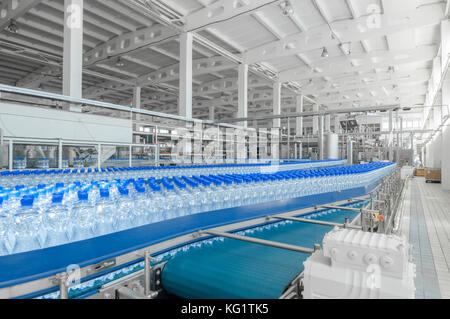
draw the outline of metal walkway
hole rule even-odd
[[[413,260],[417,267],[416,272],[416,299],[436,299],[441,298],[450,299],[450,191],[443,191],[440,184],[426,184],[424,178],[416,178],[412,179],[406,193],[404,205],[404,213],[403,218],[402,233],[406,235],[413,246],[412,254]]]

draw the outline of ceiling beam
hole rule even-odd
[[[310,87],[305,87],[302,91],[306,94],[318,95],[323,94],[327,94],[337,92],[343,92],[353,90],[376,87],[379,87],[387,85],[400,85],[413,82],[427,82],[430,75],[430,69],[423,69],[407,72],[395,73],[391,74],[387,73],[380,74],[376,73],[357,75],[347,78],[325,81]]]
[[[380,28],[372,28],[367,24],[368,17],[362,17],[350,20],[342,20],[330,23],[331,28],[340,35],[340,40],[345,43],[350,42],[355,42],[383,36],[405,30],[438,24],[444,16],[442,4],[438,3],[421,7],[413,11],[408,11],[403,14],[396,13],[395,15],[385,14],[380,15]],[[290,35],[280,40],[257,47],[244,52],[242,56],[245,62],[249,64],[280,58],[332,46],[338,46],[340,43],[338,39],[332,37],[330,33],[330,29],[327,24],[310,29],[305,32]],[[291,3],[295,6],[295,2]]]
[[[216,72],[225,70],[230,69],[236,67],[236,65],[227,59],[221,56],[216,56],[214,57],[197,59],[193,61],[193,76],[208,74],[212,72]],[[141,76],[136,80],[136,83],[141,86],[152,83],[153,84],[157,83],[175,81],[179,79],[179,63],[169,66]]]
[[[84,65],[89,66],[98,62],[107,60],[112,57],[123,55],[142,48],[150,46],[153,44],[172,39],[178,36],[176,32],[162,25],[156,25],[123,34],[116,37],[85,53],[84,56]]]
[[[369,54],[364,58],[358,61],[358,65],[353,65],[350,63],[336,63],[322,64],[320,68],[311,69],[303,67],[280,72],[279,77],[280,81],[298,81],[324,77],[328,77],[340,75],[348,73],[354,74],[358,72],[369,72],[377,68],[389,68],[387,67],[417,62],[428,61],[432,60],[436,56],[437,50],[437,46],[433,45],[434,46],[423,46],[412,50],[393,52],[383,55],[374,60],[375,54]]]
[[[274,3],[274,0],[252,0],[240,1],[220,0],[206,6],[206,7],[184,17],[185,23],[184,27],[185,31],[197,31],[218,22],[231,19],[236,16],[248,15],[256,10]]]
[[[133,80],[134,84],[133,86],[118,83],[114,81],[107,81],[101,84],[102,88],[95,88],[95,87],[87,89],[84,93],[87,98],[95,98],[107,94],[108,92],[115,91],[127,90],[135,86],[139,86],[144,87],[149,85],[153,85],[178,80],[179,68],[179,63],[160,69],[139,77]],[[198,59],[193,61],[193,75],[195,76],[217,71],[229,69],[235,66],[234,64],[225,58],[218,56],[219,57],[205,58]]]
[[[27,13],[30,9],[36,6],[44,0],[3,0],[0,9],[0,32],[9,24],[10,20],[15,20]]]

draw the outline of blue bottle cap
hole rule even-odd
[[[78,194],[78,199],[81,201],[88,200],[88,193],[84,191],[79,191]]]
[[[32,207],[34,202],[34,197],[26,196],[24,196],[21,201],[21,206],[24,207]]]
[[[25,186],[23,185],[17,185],[16,187],[15,185],[15,190],[17,190],[17,191],[25,188]]]
[[[166,183],[167,184],[163,184],[164,187],[169,190],[174,190],[174,185]]]
[[[145,193],[145,188],[143,187],[136,187],[136,191],[141,194]]]
[[[109,198],[110,194],[109,190],[104,188],[100,189],[100,197],[103,198]]]
[[[124,196],[128,196],[129,194],[129,190],[125,188],[121,187],[120,186],[119,191],[120,195]]]
[[[160,192],[161,191],[161,187],[159,185],[151,184],[150,187],[152,190],[152,191],[156,192]]]
[[[52,202],[53,203],[62,203],[63,198],[63,194],[59,193],[55,193],[54,195],[53,193]]]

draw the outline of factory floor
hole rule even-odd
[[[413,246],[412,251],[413,262],[416,264],[416,299],[439,299],[441,298],[450,299],[450,191],[442,190],[441,184],[433,183],[426,183],[424,177],[416,177],[408,182],[404,201],[402,206],[403,212],[403,216],[401,228],[402,232],[409,240]]]

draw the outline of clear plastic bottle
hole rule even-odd
[[[30,196],[25,196],[21,201],[21,206],[13,216],[12,219],[12,227],[14,234],[14,238],[11,244],[13,254],[24,252],[40,249],[41,247],[41,243],[45,242],[46,238],[46,234],[42,227],[42,217],[33,206],[34,197]]]
[[[163,194],[160,186],[152,183],[149,184],[151,191],[149,195],[150,201],[149,206],[150,204],[150,214],[148,217],[149,223],[155,223],[167,219],[167,210],[166,199]]]
[[[11,217],[8,210],[3,206],[4,201],[4,197],[0,197],[0,256],[7,255],[11,253],[12,247],[11,243],[13,240],[11,230]]]
[[[134,226],[140,226],[145,225],[151,222],[152,218],[150,216],[152,212],[151,211],[150,198],[147,196],[145,187],[138,186],[136,187],[135,204],[135,215]]]
[[[100,236],[114,232],[114,216],[116,213],[116,207],[114,203],[110,198],[110,193],[108,189],[100,189],[99,192],[100,199],[98,201],[95,207],[95,211],[94,218],[95,219],[94,226],[94,236]]]
[[[83,191],[78,191],[78,202],[74,206],[71,215],[71,217],[74,223],[73,241],[78,241],[83,240],[94,237],[94,220],[95,208],[91,201],[89,201],[89,196],[87,192]]]
[[[129,195],[129,190],[125,188],[120,188],[119,190],[120,196],[117,203],[117,209],[116,213],[114,217],[114,222],[115,230],[118,231],[125,230],[133,227],[134,217],[135,217],[134,212],[134,203],[132,199]]]
[[[67,243],[73,235],[70,225],[71,222],[69,209],[63,203],[63,193],[54,193],[52,200],[52,204],[44,214],[43,219],[43,227],[47,233],[47,240],[44,244],[45,247],[49,247],[61,245]]]

